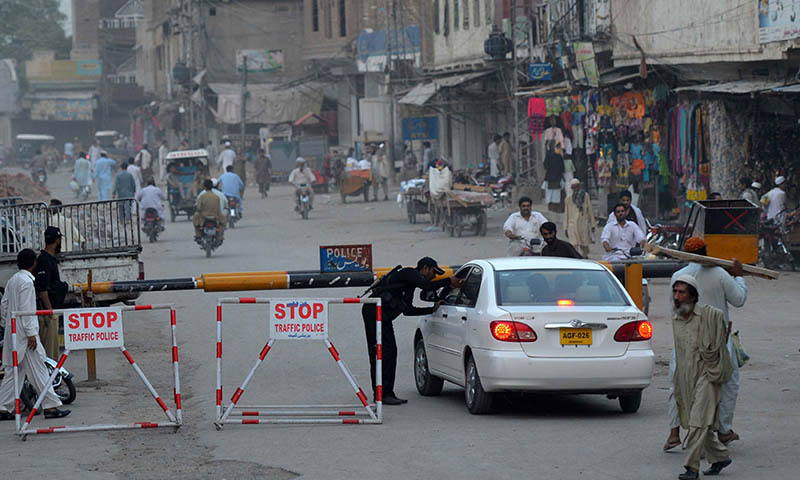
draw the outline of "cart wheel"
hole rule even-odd
[[[480,215],[479,218],[479,224],[480,226],[478,234],[481,236],[486,236],[487,234],[487,225],[488,221],[486,212],[487,211],[483,210]]]
[[[369,184],[364,184],[364,188],[363,193],[364,202],[369,202]]]

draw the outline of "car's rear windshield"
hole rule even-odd
[[[532,269],[530,270],[509,270],[496,272],[496,293],[498,305],[513,306],[531,305],[536,306],[628,306],[629,302],[618,284],[606,270],[544,269]]]

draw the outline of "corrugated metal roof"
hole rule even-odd
[[[418,84],[398,101],[400,103],[421,106],[433,97],[437,91],[443,88],[451,88],[489,75],[495,72],[495,69],[486,71],[466,73],[433,79],[427,83]]]
[[[429,83],[422,83],[417,85],[410,91],[400,99],[399,99],[397,103],[421,106],[425,104],[429,99],[435,95],[436,91],[436,84],[431,82]]]
[[[692,91],[713,93],[746,94],[770,90],[784,86],[785,82],[780,82],[761,80],[741,80],[721,83],[697,85],[681,87],[672,90],[675,92],[688,91]]]

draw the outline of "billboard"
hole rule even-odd
[[[279,72],[283,71],[284,65],[283,50],[268,50],[248,49],[246,50],[237,50],[237,54],[236,65],[239,72],[243,71],[243,62],[245,55],[247,58],[247,72],[259,72],[264,73]]]
[[[755,0],[758,4],[759,38],[760,43],[767,43],[792,39],[800,37],[800,0]]]

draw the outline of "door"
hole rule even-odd
[[[482,269],[474,265],[467,276],[454,305],[448,307],[449,311],[447,317],[442,319],[442,350],[446,353],[443,364],[448,374],[457,378],[463,379],[464,375],[463,362],[463,354],[469,328],[478,318],[476,307],[483,275]]]
[[[452,369],[448,366],[453,364],[454,360],[452,357],[461,355],[458,351],[454,349],[452,340],[447,340],[452,334],[450,330],[452,321],[459,316],[457,303],[461,293],[462,288],[447,288],[443,293],[443,302],[437,311],[431,314],[430,327],[430,332],[427,339],[429,366],[430,370],[458,378],[462,377],[454,375]],[[458,278],[466,279],[472,267],[464,266],[454,275]]]

